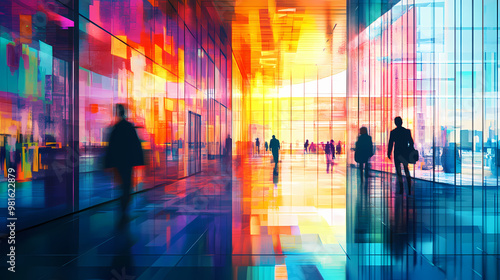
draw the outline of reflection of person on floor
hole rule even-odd
[[[391,222],[391,230],[387,238],[392,241],[384,244],[385,250],[390,251],[395,261],[402,261],[402,260],[406,254],[406,249],[409,243],[414,240],[413,234],[409,234],[412,230],[407,226],[415,222],[414,221],[413,216],[414,212],[412,203],[409,201],[405,201],[402,196],[394,196],[393,203],[394,207],[390,210],[391,214],[389,214],[395,218]]]
[[[374,206],[370,203],[371,198],[368,194],[368,188],[363,188],[362,185],[358,185],[357,191],[354,197],[357,198],[353,202],[352,211],[354,215],[354,220],[353,224],[354,228],[354,242],[359,243],[364,243],[368,242],[371,226],[374,213],[372,211]]]
[[[278,172],[276,171],[277,172],[273,172],[273,180],[274,188],[277,189],[279,180]],[[276,197],[277,196],[277,192],[274,192],[274,196]]]
[[[373,155],[373,145],[371,136],[368,135],[366,127],[360,127],[360,134],[356,143],[355,144],[355,160],[359,165],[359,172],[360,182],[363,182],[364,178],[368,179],[369,175],[369,160]],[[364,177],[363,175],[364,172]]]
[[[125,227],[120,226],[116,228],[114,235],[113,243],[109,245],[112,247],[110,249],[113,253],[113,257],[111,261],[111,275],[116,276],[110,279],[134,279],[137,274],[136,269],[137,265],[134,261],[134,258],[132,253],[132,249],[135,243],[134,240],[134,236],[129,226]]]
[[[408,159],[410,148],[413,148],[414,143],[411,134],[410,130],[401,126],[403,122],[401,117],[396,117],[394,120],[396,128],[390,132],[390,135],[388,147],[388,151],[387,155],[390,160],[391,158],[391,153],[394,146],[394,162],[396,170],[399,187],[397,191],[398,194],[402,194],[404,190],[404,186],[401,171],[401,164],[403,164],[407,181],[408,187],[408,195],[411,195],[411,178],[408,166]]]
[[[259,138],[256,138],[256,140],[255,144],[257,148],[257,153],[260,154],[260,142]]]
[[[327,141],[327,142],[324,149],[325,153],[326,163],[326,172],[329,173],[330,165],[332,166],[332,172],[333,170],[333,161],[332,157],[333,147],[330,142]]]
[[[275,138],[275,135],[273,135],[271,141],[270,139],[270,143],[269,147],[272,153],[274,162],[275,164],[274,171],[275,175],[277,173],[277,169],[279,158],[280,143],[278,139]]]
[[[118,121],[112,129],[109,139],[109,145],[106,152],[105,164],[105,168],[115,168],[118,172],[122,190],[123,192],[121,201],[122,221],[126,220],[126,212],[132,189],[132,170],[134,166],[144,165],[144,158],[141,143],[137,135],[137,133],[132,123],[128,122],[125,117],[125,107],[121,104],[116,104],[116,110]]]

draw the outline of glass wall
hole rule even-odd
[[[350,1],[348,65],[349,129],[349,143],[353,148],[359,127],[367,126],[376,146],[376,152],[372,162],[373,169],[394,173],[393,163],[386,157],[389,131],[395,127],[393,121],[396,116],[401,116],[405,127],[411,129],[420,158],[411,173],[417,178],[457,185],[498,186],[498,111],[498,6],[496,1],[463,1],[443,0],[425,1],[403,0],[394,5],[391,1],[368,4],[360,1]],[[349,156],[353,164],[353,152]]]
[[[399,200],[394,194],[395,182],[390,183],[395,168],[393,162],[386,157],[390,130],[395,129],[394,118],[401,115],[404,127],[411,130],[420,159],[415,165],[410,165],[411,176],[416,178],[414,191],[421,196],[405,197],[407,216],[402,219],[413,221],[412,227],[408,226],[408,245],[416,252],[444,271],[447,265],[443,255],[469,255],[474,258],[488,254],[498,254],[498,197],[499,131],[498,116],[500,107],[498,90],[499,8],[497,1],[414,0],[392,1],[366,1],[350,0],[348,4],[348,118],[348,146],[354,148],[360,127],[367,127],[375,146],[375,155],[371,158],[372,175],[370,191],[385,205],[375,218],[389,231],[398,232],[387,214],[394,210],[392,200]],[[367,242],[349,239],[347,253],[383,254],[384,246],[362,246]],[[348,174],[348,204],[357,204],[354,199],[359,181],[353,168]],[[484,276],[487,271],[485,261],[472,264],[475,272]],[[348,167],[355,167],[354,153],[348,148]],[[374,243],[383,243],[378,232],[370,236]],[[359,220],[348,219],[348,225],[355,225]]]
[[[220,155],[225,138],[231,132],[230,119],[226,116],[231,114],[231,46],[226,34],[232,34],[222,26],[218,18],[213,18],[207,9],[197,1],[97,0],[79,0],[79,7],[74,7],[71,0],[8,0],[0,2],[0,10],[5,12],[0,18],[0,149],[0,196],[2,209],[7,206],[7,169],[16,169],[18,215],[23,217],[18,227],[24,228],[117,198],[121,193],[115,188],[111,173],[103,169],[102,161],[110,129],[114,122],[114,104],[121,103],[126,105],[128,119],[135,125],[142,143],[146,165],[134,169],[134,191],[141,191],[191,175],[203,170],[209,153],[208,147],[212,147],[214,160]],[[189,126],[190,116],[200,116],[193,127]],[[200,152],[193,157],[192,147],[198,147]]]
[[[257,137],[263,149],[265,142],[269,142],[274,134],[281,142],[281,150],[290,153],[297,153],[302,154],[304,150],[304,142],[308,139],[308,143],[318,145],[318,152],[322,152],[324,145],[327,141],[334,140],[336,144],[340,142],[344,154],[346,137],[345,128],[346,120],[345,71],[332,74],[331,65],[298,65],[283,74],[289,80],[268,82],[258,73],[256,78],[251,80],[252,84],[246,92],[244,82],[234,78],[233,92],[243,90],[243,95],[234,95],[238,103],[233,104],[238,110],[232,113],[236,119],[233,127],[237,128],[242,127],[238,135],[244,141],[238,144],[242,147],[237,153],[257,153],[257,150],[253,151]],[[271,83],[282,84],[271,86],[265,83]]]

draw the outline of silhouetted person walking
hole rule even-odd
[[[341,141],[338,141],[336,148],[336,151],[338,155],[340,155],[342,150]]]
[[[232,139],[228,133],[225,144],[225,158],[226,170],[227,172],[231,172],[232,170],[232,164],[231,166],[232,160]]]
[[[132,170],[134,166],[144,165],[144,158],[141,143],[137,135],[137,133],[132,123],[128,122],[125,117],[125,107],[121,104],[116,104],[116,113],[119,120],[113,127],[109,139],[109,146],[108,146],[105,158],[105,168],[116,168],[120,177],[122,192],[121,204],[122,216],[122,221],[126,220],[126,212],[132,189]]]
[[[373,155],[373,148],[372,137],[368,135],[366,127],[360,127],[360,134],[357,141],[355,145],[355,160],[359,165],[359,173],[360,181],[363,182],[364,178],[368,179],[369,175],[369,160]],[[363,175],[364,172],[364,177]]]
[[[260,142],[259,138],[256,138],[255,146],[256,144],[258,154],[260,154]]]
[[[332,154],[331,152],[332,160],[332,167],[333,165],[333,161],[335,158],[335,153],[336,155],[335,150],[335,143],[332,138],[330,142],[332,149]]]
[[[333,145],[329,142],[327,140],[325,147],[324,147],[326,162],[326,172],[329,173],[330,165],[332,166],[332,172],[333,170],[333,162],[332,153],[334,149],[333,150]]]
[[[305,154],[308,153],[308,147],[309,145],[308,138],[304,144],[304,150]]]
[[[232,139],[228,133],[228,137],[227,135],[225,146],[226,150],[226,156],[230,158],[231,158],[232,154]]]
[[[275,138],[275,135],[273,135],[271,141],[270,139],[270,143],[269,147],[272,153],[274,162],[275,164],[274,171],[273,171],[275,175],[277,172],[277,167],[279,159],[279,156],[280,144],[279,140]]]
[[[268,147],[268,142],[267,141],[265,142],[265,146],[266,154],[267,154],[269,146]]]
[[[408,195],[411,195],[411,179],[409,170],[408,165],[408,159],[410,151],[413,147],[414,143],[411,134],[410,130],[401,126],[403,122],[401,117],[396,117],[394,120],[396,128],[390,132],[390,137],[388,147],[388,158],[391,159],[391,154],[394,145],[394,159],[399,187],[397,191],[398,194],[403,194],[404,186],[401,171],[401,164],[403,164],[407,181],[408,187]]]

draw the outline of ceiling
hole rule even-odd
[[[291,77],[293,82],[313,80],[337,74],[346,69],[346,0],[340,0],[239,0],[216,0],[211,3],[215,8],[226,25],[231,25],[233,51],[243,75],[250,79],[259,79],[263,85],[270,87],[279,86],[290,83]]]

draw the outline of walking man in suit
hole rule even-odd
[[[270,139],[270,143],[269,147],[272,153],[275,165],[274,169],[273,174],[277,174],[277,169],[279,158],[280,143],[278,139],[275,138],[275,135],[273,135],[271,141]]]
[[[141,143],[133,124],[127,121],[125,117],[125,107],[121,104],[116,104],[116,113],[119,121],[113,126],[109,140],[109,144],[106,152],[105,161],[105,168],[115,168],[119,175],[119,180],[122,190],[121,206],[122,214],[122,223],[127,219],[127,210],[132,190],[132,171],[134,166],[144,165],[144,158]]]
[[[405,172],[407,182],[408,186],[408,195],[411,195],[411,179],[409,170],[408,165],[408,160],[410,149],[414,144],[411,134],[410,130],[403,127],[402,124],[403,123],[402,118],[398,116],[394,120],[396,128],[390,132],[390,137],[388,147],[388,158],[391,159],[391,154],[394,146],[394,162],[396,170],[399,187],[396,194],[402,194],[404,190],[404,187],[401,170],[401,164],[403,165]]]

